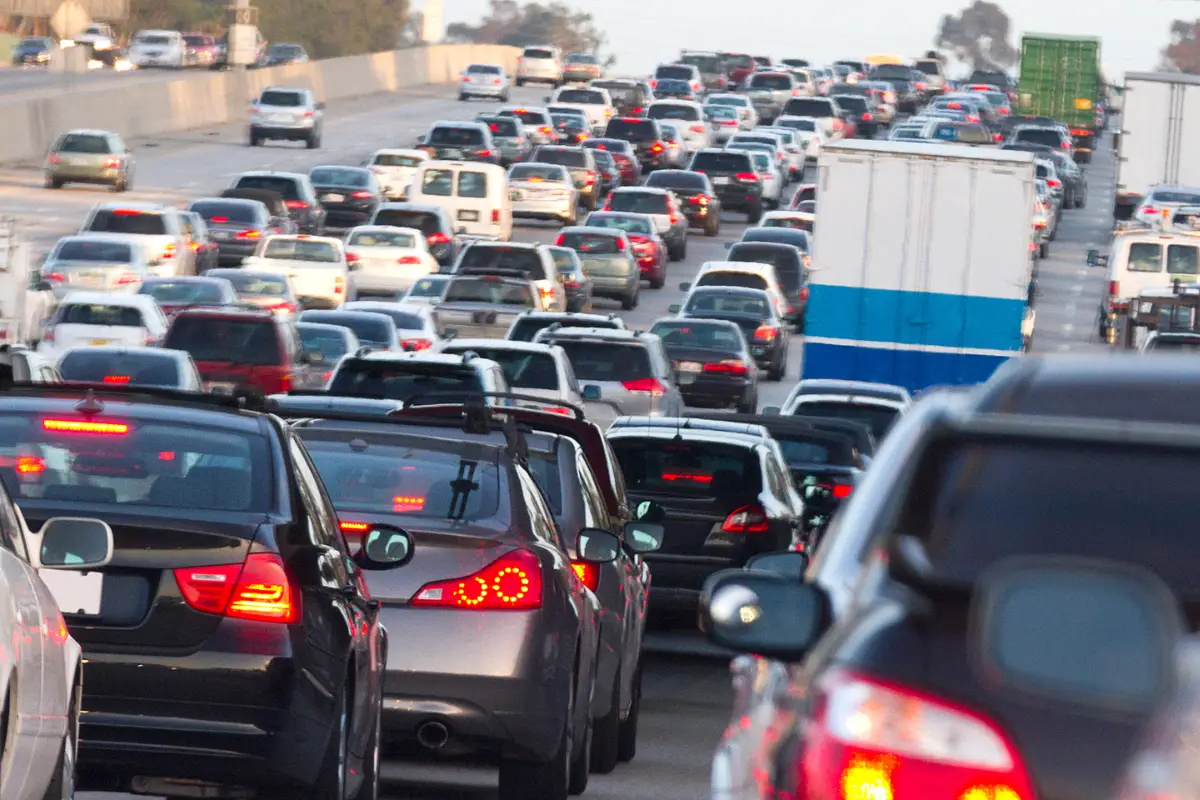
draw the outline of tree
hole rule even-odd
[[[490,0],[490,8],[479,24],[453,23],[447,27],[446,40],[464,43],[489,43],[522,47],[539,44],[556,46],[565,53],[584,53],[596,55],[606,42],[606,37],[597,27],[590,13],[575,11],[557,0],[546,3],[532,2],[522,5],[514,0]]]
[[[1163,66],[1167,70],[1192,74],[1200,74],[1200,20],[1191,21],[1175,20],[1170,27],[1171,42],[1162,52]]]
[[[945,51],[971,68],[995,70],[1011,68],[1018,61],[1018,53],[1008,41],[1011,27],[1009,18],[997,4],[983,0],[975,0],[974,4],[964,9],[958,16],[944,15],[934,45],[940,50]]]

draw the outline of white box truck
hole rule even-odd
[[[1116,138],[1118,157],[1114,219],[1128,220],[1150,188],[1156,185],[1199,187],[1200,183],[1200,149],[1195,145],[1200,139],[1200,77],[1173,73],[1127,73],[1125,77],[1119,133]]]
[[[819,213],[816,219],[802,372],[804,378],[836,378],[902,385],[913,391],[930,387],[970,384],[986,380],[1000,363],[1025,350],[1032,334],[1033,222],[1036,171],[1033,153],[947,144],[888,141],[842,141],[825,146],[819,159]]]

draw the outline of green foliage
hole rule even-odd
[[[596,55],[606,41],[604,34],[597,28],[591,14],[574,10],[556,0],[546,3],[530,2],[523,5],[513,0],[491,0],[489,11],[478,25],[455,23],[447,26],[447,41],[500,44],[521,47],[533,45],[555,45],[565,53],[582,53]]]

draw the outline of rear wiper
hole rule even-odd
[[[457,478],[450,483],[453,491],[446,518],[457,521],[462,520],[465,515],[469,494],[481,486],[473,480],[479,462],[472,461],[460,460]]]

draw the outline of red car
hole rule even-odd
[[[183,37],[185,45],[185,66],[210,67],[216,63],[220,54],[220,49],[216,40],[212,35],[197,33],[184,33]]]
[[[601,150],[609,152],[616,164],[621,176],[620,184],[624,186],[633,186],[639,184],[642,176],[642,168],[631,143],[622,139],[600,138],[592,138],[582,142],[581,146],[588,149]]]

